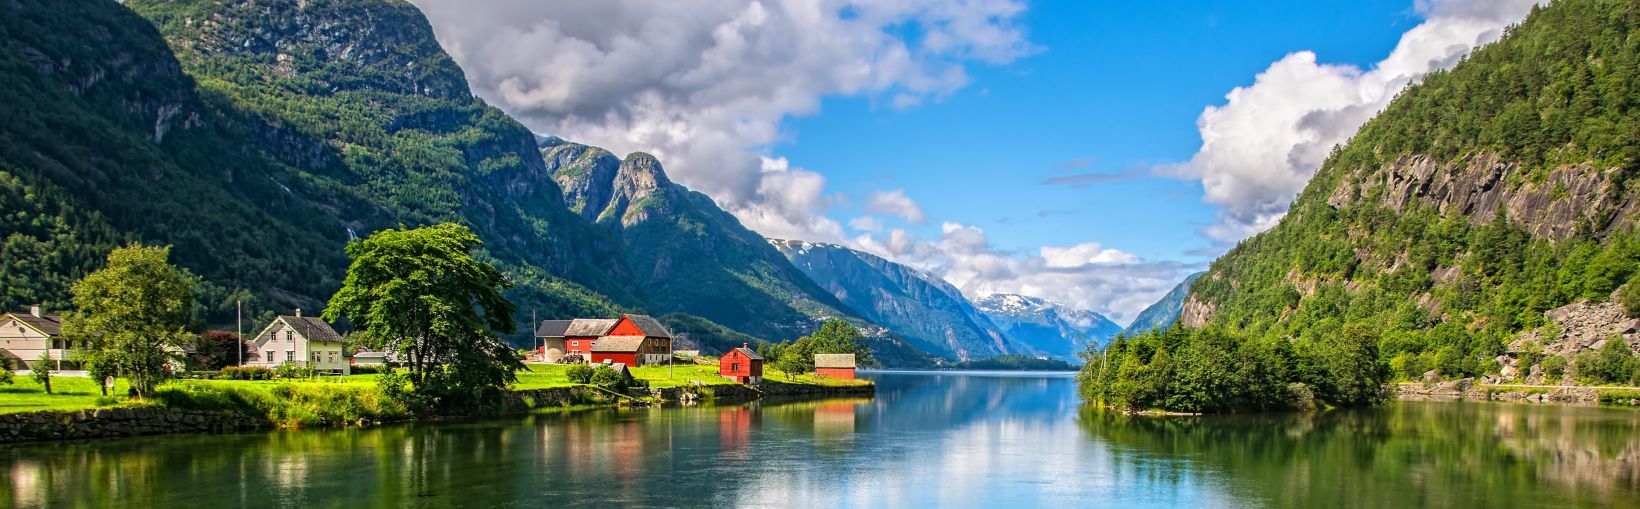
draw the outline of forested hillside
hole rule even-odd
[[[1181,321],[1195,331],[1137,340],[1112,354],[1111,383],[1088,386],[1106,394],[1143,371],[1163,385],[1220,369],[1269,384],[1302,383],[1325,399],[1367,402],[1346,385],[1379,375],[1331,363],[1329,355],[1376,359],[1387,376],[1416,380],[1426,371],[1448,378],[1491,374],[1502,379],[1545,379],[1539,361],[1572,359],[1573,369],[1549,375],[1550,383],[1590,378],[1575,368],[1585,346],[1611,344],[1584,337],[1604,325],[1585,320],[1555,321],[1545,312],[1580,302],[1598,307],[1625,293],[1620,287],[1635,277],[1640,255],[1634,187],[1640,140],[1640,4],[1605,0],[1562,0],[1537,10],[1498,42],[1478,50],[1450,71],[1433,73],[1405,91],[1326,161],[1277,227],[1245,241],[1222,257],[1193,285]],[[1266,395],[1242,394],[1257,405],[1199,401],[1198,409],[1293,406],[1293,399],[1273,389]],[[1183,396],[1177,383],[1135,400],[1148,404]],[[1245,360],[1201,371],[1222,351],[1238,351]],[[1640,343],[1632,328],[1620,335],[1619,347]],[[1628,383],[1629,374],[1605,381]]]

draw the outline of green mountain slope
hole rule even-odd
[[[869,320],[895,331],[913,342],[920,349],[948,359],[961,361],[1011,354],[1034,353],[1009,339],[967,300],[958,290],[942,280],[917,270],[868,254],[837,245],[786,240],[771,240],[770,243],[813,280]]]
[[[547,170],[562,187],[570,210],[608,230],[624,242],[624,263],[631,269],[630,278],[653,307],[696,315],[764,338],[795,338],[811,331],[821,317],[852,316],[853,312],[802,273],[770,245],[707,197],[670,181],[658,160],[646,153],[633,153],[622,160],[602,149],[550,138],[542,143],[541,152]]]
[[[1498,42],[1478,50],[1452,70],[1433,74],[1404,92],[1326,161],[1277,227],[1247,240],[1218,260],[1192,288],[1183,311],[1182,323],[1194,327],[1218,324],[1264,336],[1327,342],[1353,323],[1382,332],[1381,354],[1401,376],[1412,377],[1433,368],[1448,376],[1471,376],[1492,372],[1508,377],[1538,373],[1528,358],[1538,351],[1577,353],[1564,343],[1623,318],[1621,312],[1568,316],[1569,305],[1610,309],[1615,290],[1635,276],[1640,258],[1635,183],[1640,157],[1640,44],[1640,4],[1602,0],[1562,0],[1537,10]],[[1617,328],[1632,345],[1640,347],[1640,336]]]
[[[1193,283],[1204,273],[1200,272],[1190,275],[1155,303],[1145,308],[1123,332],[1125,334],[1133,334],[1147,332],[1157,329],[1165,329],[1174,325],[1179,319],[1186,298]]]

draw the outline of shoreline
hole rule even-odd
[[[1410,401],[1456,401],[1467,400],[1555,404],[1577,406],[1608,406],[1631,407],[1640,406],[1640,387],[1501,384],[1476,383],[1472,378],[1433,383],[1417,382],[1406,382],[1390,384],[1386,388],[1394,399]]]
[[[617,393],[591,385],[583,385],[506,391],[494,412],[469,415],[434,415],[391,420],[364,420],[312,427],[280,426],[264,415],[253,415],[231,410],[184,410],[151,403],[71,410],[46,410],[0,414],[0,447],[32,443],[75,440],[107,440],[141,436],[234,433],[279,429],[334,429],[408,423],[431,423],[513,417],[562,408],[601,408],[690,406],[703,403],[742,404],[771,397],[785,400],[822,399],[845,397],[875,397],[875,384],[836,386],[797,384],[766,381],[756,386],[732,384],[630,389],[624,393]]]

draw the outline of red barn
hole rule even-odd
[[[672,335],[657,319],[644,315],[624,315],[612,323],[603,335],[591,343],[588,353],[589,362],[602,363],[606,360],[634,367],[653,364],[663,364],[670,361],[672,353]],[[579,341],[579,336],[573,340],[566,331],[566,342]],[[575,331],[575,324],[571,323],[571,330]]]
[[[743,343],[743,347],[733,348],[720,357],[720,375],[730,378],[738,383],[747,384],[756,384],[761,382],[763,374],[764,359],[754,351],[750,349],[748,344]]]
[[[594,343],[600,338],[608,334],[615,326],[619,319],[573,319],[563,333],[565,355],[579,355],[582,360],[590,359]]]
[[[815,361],[816,373],[823,376],[846,379],[855,379],[856,362],[854,354],[815,354]]]

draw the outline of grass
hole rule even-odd
[[[821,376],[813,373],[794,375],[772,368],[765,367],[765,379],[769,381],[792,384],[816,385],[830,387],[864,386],[871,385],[870,381],[858,379],[845,379]]]
[[[127,400],[124,396],[129,387],[124,379],[117,380],[116,385],[109,398],[104,399],[98,383],[89,378],[77,377],[52,377],[53,394],[45,393],[42,386],[28,376],[16,375],[12,385],[0,385],[0,413],[12,413],[48,410],[77,410],[122,404]]]

